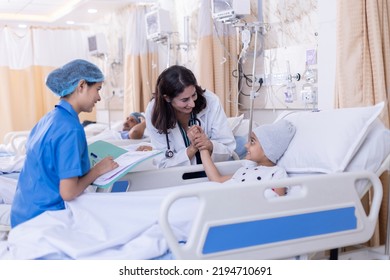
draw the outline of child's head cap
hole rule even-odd
[[[271,124],[267,124],[259,126],[253,129],[254,134],[255,134],[259,141],[267,158],[276,164],[277,162],[282,156],[287,149],[291,140],[294,136],[296,130],[294,125],[290,122],[283,119]]]

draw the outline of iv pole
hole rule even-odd
[[[248,142],[250,142],[250,135],[252,131],[253,116],[254,100],[257,96],[258,95],[255,90],[254,88],[255,80],[255,74],[256,58],[257,46],[258,42],[258,38],[259,26],[254,25],[254,36],[255,34],[254,47],[253,57],[252,68],[252,79],[253,79],[251,87],[250,96],[250,102],[251,100],[250,107],[250,112],[249,125],[248,138]]]

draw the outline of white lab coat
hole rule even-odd
[[[214,162],[225,161],[230,160],[236,146],[235,138],[228,124],[227,118],[222,106],[217,95],[207,90],[203,93],[207,101],[207,105],[205,109],[198,113],[196,117],[200,120],[201,126],[213,144],[213,149],[212,158]],[[165,152],[167,149],[166,135],[158,133],[157,129],[152,125],[151,120],[152,109],[154,105],[155,101],[154,99],[149,102],[145,113],[146,119],[146,128],[151,139],[151,143],[155,149],[162,150],[163,152],[156,160],[159,168],[163,168],[175,166],[184,166],[196,164],[196,157],[189,159],[186,152],[186,147],[178,125],[174,128],[170,130],[168,134],[170,149],[174,152],[174,156],[170,158],[165,157]]]

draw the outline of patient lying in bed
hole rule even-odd
[[[232,175],[228,175],[222,176],[212,161],[209,151],[200,147],[202,162],[209,180],[220,182],[245,182],[262,181],[286,178],[287,174],[283,168],[276,165],[277,162],[282,156],[287,149],[290,142],[294,136],[295,132],[295,128],[292,123],[285,120],[281,120],[275,123],[256,127],[251,133],[250,141],[245,146],[247,150],[246,158],[251,164],[241,167]],[[286,188],[276,188],[264,193],[268,197],[282,196],[286,194]]]

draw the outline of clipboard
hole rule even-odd
[[[91,167],[96,163],[96,158],[91,155],[92,154],[97,156],[100,158],[104,158],[108,156],[112,156],[119,165],[119,167],[98,177],[92,184],[101,188],[108,188],[114,183],[128,173],[129,171],[142,162],[159,154],[163,152],[157,150],[147,151],[129,151],[127,150],[107,142],[100,140],[88,145],[88,151]]]

